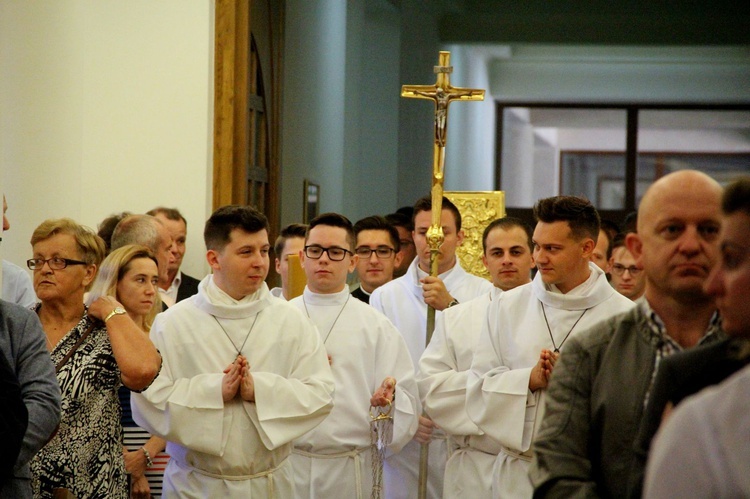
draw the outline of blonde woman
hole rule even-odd
[[[156,258],[149,248],[139,245],[127,245],[111,252],[102,264],[99,274],[90,291],[88,302],[103,296],[113,297],[122,304],[129,317],[141,330],[146,337],[155,316],[162,309],[158,286],[159,273]],[[167,442],[159,437],[150,435],[134,423],[130,407],[130,390],[124,386],[119,389],[119,396],[122,409],[123,449],[126,472],[130,475],[130,496],[136,498],[160,497],[164,469],[169,456],[163,453]]]
[[[51,497],[56,489],[67,489],[76,497],[127,497],[127,491],[121,441],[120,406],[117,393],[122,384],[133,390],[142,390],[149,386],[158,373],[162,361],[158,351],[113,296],[95,296],[84,305],[84,294],[94,281],[105,251],[104,243],[94,232],[70,219],[49,219],[36,228],[31,239],[33,257],[26,262],[32,271],[35,291],[40,301],[35,308],[43,328],[62,393],[61,420],[57,433],[31,462],[34,497]]]

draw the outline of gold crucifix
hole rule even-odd
[[[439,64],[433,68],[438,77],[435,85],[402,85],[401,97],[428,99],[433,100],[435,107],[432,186],[431,193],[431,225],[427,232],[426,237],[430,250],[430,276],[438,277],[438,257],[440,247],[444,241],[444,235],[441,224],[444,174],[445,151],[447,132],[448,106],[453,101],[480,101],[484,99],[485,90],[454,87],[450,85],[449,76],[453,69],[450,65],[450,52],[443,51],[439,52]],[[428,444],[421,444],[418,498],[422,499],[426,498],[427,485]],[[435,327],[435,308],[428,306],[426,325],[426,345],[430,342]]]
[[[475,89],[455,87],[450,85],[450,73],[454,70],[450,64],[450,52],[442,50],[439,54],[439,64],[433,68],[438,77],[434,85],[406,85],[402,86],[401,96],[409,98],[431,99],[435,106],[432,187],[431,191],[432,207],[432,224],[427,234],[427,238],[431,251],[431,275],[437,276],[437,255],[444,239],[440,222],[442,209],[443,190],[448,113],[448,106],[453,101],[480,101],[484,99],[485,90],[481,89]],[[434,325],[434,310],[428,314],[428,343],[432,332],[429,326],[431,316]]]

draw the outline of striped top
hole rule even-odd
[[[130,451],[140,449],[148,440],[151,436],[147,431],[137,426],[132,417],[132,411],[130,403],[130,390],[121,385],[118,394],[122,410],[123,445]],[[145,471],[145,475],[149,484],[152,498],[160,498],[162,493],[162,485],[164,473],[170,456],[163,451],[155,456],[151,456],[154,464]]]

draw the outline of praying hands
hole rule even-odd
[[[543,349],[540,354],[540,357],[537,363],[533,368],[529,380],[529,390],[533,392],[539,389],[543,389],[547,387],[551,374],[553,368],[556,362],[559,357],[559,353],[556,353],[548,349]]]
[[[246,357],[239,355],[235,361],[224,369],[224,377],[222,381],[222,396],[224,402],[229,402],[239,394],[242,399],[249,402],[255,402],[254,383]]]

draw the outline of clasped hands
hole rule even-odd
[[[554,352],[548,349],[542,349],[540,353],[540,357],[537,363],[532,369],[529,380],[529,390],[533,392],[539,389],[543,389],[547,387],[553,369],[556,362],[559,357],[559,353]]]
[[[224,376],[222,382],[222,397],[224,402],[228,402],[238,396],[242,399],[249,402],[255,402],[254,383],[252,375],[250,372],[250,366],[245,356],[239,354],[234,362],[228,365],[224,370]]]

